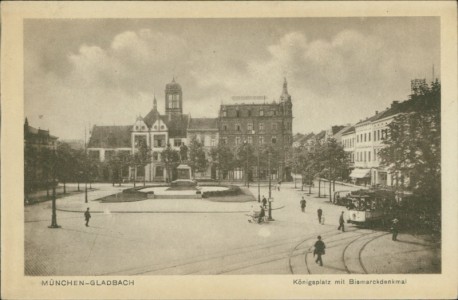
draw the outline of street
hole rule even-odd
[[[281,191],[273,190],[273,221],[263,224],[248,223],[251,206],[258,202],[238,203],[213,202],[203,199],[155,199],[126,203],[100,203],[92,200],[120,191],[128,186],[113,187],[109,184],[92,184],[98,190],[89,192],[89,203],[84,203],[84,194],[73,195],[57,200],[57,221],[61,228],[49,229],[51,214],[51,203],[47,202],[25,207],[25,275],[94,275],[243,274],[339,274],[358,273],[381,274],[406,273],[440,273],[440,246],[420,237],[399,232],[398,242],[392,241],[389,232],[361,228],[345,223],[345,233],[337,230],[340,212],[346,208],[330,204],[328,198],[317,198],[316,188],[312,190],[312,195],[306,196],[307,190],[294,189],[294,183],[282,183]],[[326,253],[323,257],[324,267],[314,263],[313,248],[317,235],[321,235],[326,246]],[[87,207],[91,207],[92,217],[88,227],[84,226],[83,212]],[[325,219],[324,225],[317,223],[317,208],[322,208]],[[305,213],[301,212],[299,201],[304,194],[307,201]],[[250,190],[257,198],[257,185],[252,183]],[[355,188],[336,185],[336,190],[346,190]],[[261,195],[268,195],[268,187],[262,186]]]

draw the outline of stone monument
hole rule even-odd
[[[177,180],[171,182],[171,187],[167,190],[199,190],[196,188],[197,184],[194,180],[191,179],[191,167],[185,164],[180,164],[177,168]]]

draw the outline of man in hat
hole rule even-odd
[[[305,212],[306,202],[305,198],[304,197],[303,195],[302,198],[300,202],[300,204],[302,212]]]
[[[395,217],[392,221],[391,227],[392,235],[392,239],[393,241],[397,241],[398,230],[398,226],[399,220],[396,218]]]
[[[315,261],[318,264],[320,264],[320,266],[323,266],[322,257],[325,253],[325,249],[326,247],[324,243],[321,239],[321,235],[316,238],[318,239],[315,244],[314,247],[315,247],[314,252],[314,256],[316,255],[317,257]]]
[[[88,207],[84,214],[85,220],[86,221],[85,226],[88,227],[89,221],[91,217],[91,215],[89,211],[89,207]]]
[[[339,219],[339,225],[338,230],[340,230],[341,228],[342,232],[346,231],[344,229],[344,211],[342,211]]]

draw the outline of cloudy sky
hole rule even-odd
[[[405,100],[410,92],[410,79],[418,78],[432,79],[432,68],[434,64],[436,77],[440,77],[440,29],[439,18],[420,18],[416,17],[386,18],[289,18],[267,19],[154,19],[26,20],[24,28],[25,114],[32,126],[48,129],[62,139],[83,138],[85,126],[100,125],[131,125],[138,115],[145,116],[152,107],[153,94],[157,98],[160,112],[164,112],[164,88],[174,75],[183,88],[184,111],[194,117],[216,117],[221,102],[230,103],[230,97],[236,95],[262,95],[271,100],[277,99],[281,93],[283,77],[287,78],[294,111],[293,131],[301,133],[325,129],[332,125],[353,123],[387,107],[394,100]]]

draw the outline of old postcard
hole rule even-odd
[[[457,294],[456,186],[457,174],[457,60],[456,3],[452,1],[356,2],[2,2],[2,299],[296,299],[455,298]]]

